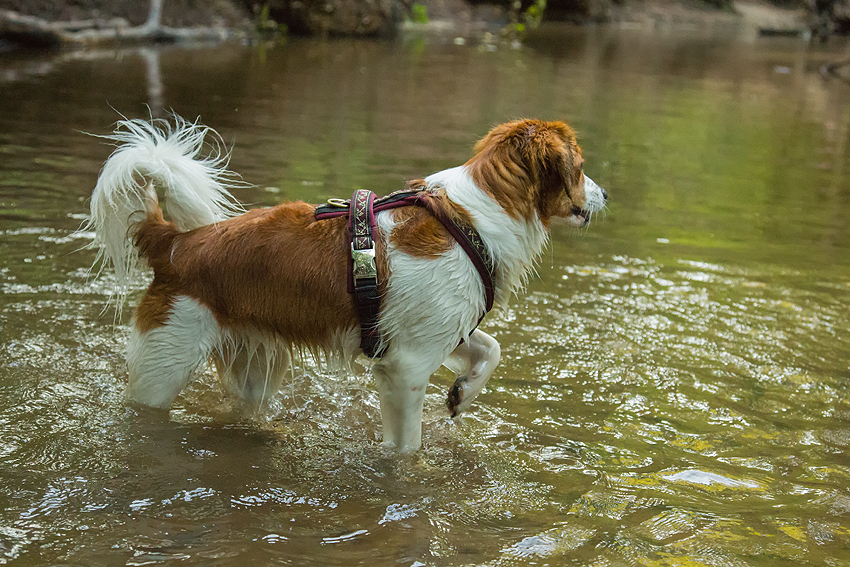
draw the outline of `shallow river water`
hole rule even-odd
[[[589,565],[850,565],[850,84],[820,77],[818,65],[842,57],[846,43],[809,46],[802,41],[695,30],[684,33],[550,27],[519,51],[417,36],[386,42],[292,40],[274,47],[224,46],[0,57],[0,565]],[[169,108],[216,128],[234,148],[231,165],[251,186],[237,192],[242,202],[267,206],[286,198],[320,202],[364,186],[382,194],[402,187],[403,182],[465,161],[475,140],[496,123],[522,116],[566,119],[578,130],[588,172],[610,195],[608,212],[587,229],[553,228],[551,245],[526,290],[482,323],[502,344],[503,362],[470,413],[451,421],[443,406],[450,374],[434,376],[426,404],[423,450],[403,459],[381,451],[377,395],[368,373],[338,380],[306,359],[285,382],[280,400],[256,419],[241,418],[206,368],[168,412],[144,411],[124,404],[126,326],[106,310],[110,277],[90,282],[85,273],[93,259],[89,234],[78,232],[98,172],[111,147],[85,133],[108,133],[118,116],[145,117],[147,104],[155,114]]]

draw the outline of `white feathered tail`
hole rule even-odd
[[[236,175],[226,169],[229,157],[219,135],[213,130],[196,122],[190,123],[175,115],[173,123],[164,119],[119,121],[112,135],[102,137],[116,142],[118,146],[105,163],[91,198],[91,213],[86,227],[96,233],[93,245],[99,249],[96,263],[101,262],[99,271],[110,266],[114,269],[117,285],[113,297],[119,313],[137,271],[139,256],[133,244],[133,225],[158,209],[157,189],[164,191],[165,209],[169,218],[181,232],[218,222],[244,211],[229,190],[241,184]],[[212,138],[207,155],[202,154],[208,134]]]

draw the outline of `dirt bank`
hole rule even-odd
[[[172,30],[204,27],[210,30],[231,30],[254,31],[263,20],[286,24],[290,32],[309,35],[390,35],[406,19],[414,0],[303,0],[298,2],[241,0],[164,0],[161,25]],[[603,18],[586,16],[590,20],[604,20],[620,24],[650,26],[698,26],[708,23],[741,23],[761,29],[794,32],[807,28],[806,10],[782,8],[762,0],[743,0],[736,2],[733,9],[717,9],[701,0],[633,0],[616,3],[604,0],[606,7]],[[0,0],[0,16],[7,10],[23,15],[41,18],[42,28],[67,30],[68,22],[75,22],[95,28],[114,27],[130,28],[143,26],[148,20],[150,4],[143,0]],[[424,6],[430,24],[407,26],[419,29],[443,29],[459,35],[473,35],[482,29],[497,30],[511,20],[504,6],[470,2],[466,0],[417,0],[416,4]],[[0,37],[20,41],[23,34],[9,33],[10,26],[4,27],[0,17]],[[163,40],[162,35],[138,35],[135,40]],[[58,35],[53,44],[62,43],[68,35]],[[560,13],[547,11],[547,18]],[[581,22],[581,15],[570,18]]]

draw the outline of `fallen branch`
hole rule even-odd
[[[50,22],[49,25],[54,29],[72,33],[92,29],[107,29],[130,28],[129,23],[123,18],[112,18],[107,20],[99,19],[77,20]]]
[[[69,39],[64,31],[53,27],[48,21],[32,16],[28,16],[7,10],[0,10],[0,37],[25,46],[39,48],[57,47]]]
[[[100,43],[113,41],[118,42],[150,42],[169,43],[182,41],[203,40],[223,41],[229,36],[228,31],[223,28],[208,28],[204,27],[182,28],[173,28],[165,26],[151,26],[147,25],[127,28],[99,29],[82,30],[72,34],[72,40],[85,43]]]
[[[0,10],[0,37],[27,47],[40,48],[53,48],[68,44],[164,42],[196,41],[203,40],[222,41],[228,38],[229,32],[223,28],[198,27],[186,28],[174,28],[160,25],[158,14],[154,15],[142,26],[128,27],[126,20],[119,18],[108,20],[85,20],[69,22],[50,22],[41,18],[29,16],[6,10]]]

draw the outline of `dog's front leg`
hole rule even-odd
[[[469,408],[472,402],[481,392],[500,360],[500,345],[493,337],[477,328],[466,341],[457,347],[443,364],[457,375],[456,380],[448,393],[447,404],[451,417],[455,417]]]
[[[371,368],[376,379],[379,391],[383,430],[383,444],[404,453],[417,450],[421,445],[421,425],[424,399],[430,376],[440,365],[439,360],[424,360],[420,357],[410,358],[399,352],[391,352]]]

